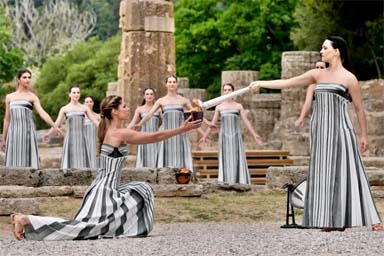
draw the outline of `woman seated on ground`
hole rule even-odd
[[[153,212],[154,198],[151,186],[144,182],[132,182],[125,184],[119,184],[122,164],[126,158],[127,150],[126,143],[138,144],[158,142],[178,134],[200,127],[202,121],[184,121],[180,127],[151,133],[140,132],[127,128],[123,128],[123,122],[129,118],[129,109],[119,96],[108,96],[101,102],[101,120],[98,130],[100,165],[95,179],[84,195],[82,204],[74,219],[70,221],[55,217],[47,217],[28,215],[17,213],[12,215],[13,231],[16,239],[20,240],[24,238],[32,240],[78,240],[102,238],[123,237],[146,236],[152,230],[154,214]]]

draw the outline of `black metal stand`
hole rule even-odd
[[[281,226],[281,228],[301,228],[301,226],[295,223],[294,209],[292,205],[290,203],[290,196],[293,190],[294,186],[292,184],[288,184],[288,183],[283,186],[283,189],[287,188],[287,198],[286,217],[286,224]],[[289,218],[290,217],[292,217],[292,223],[290,223]]]

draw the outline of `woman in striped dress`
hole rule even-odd
[[[244,124],[255,140],[257,144],[262,144],[263,142],[261,138],[254,130],[246,115],[245,111],[242,105],[236,102],[232,98],[216,106],[212,122],[214,126],[218,121],[221,118],[219,138],[219,168],[218,181],[224,183],[228,183],[251,184],[246,158],[240,126],[240,120],[242,120]],[[232,84],[228,83],[222,86],[223,95],[234,91],[234,87]],[[212,128],[210,125],[200,141],[201,142],[207,141],[209,134]]]
[[[40,104],[39,98],[34,93],[30,91],[32,73],[27,69],[22,69],[17,72],[17,88],[16,92],[7,95],[5,100],[6,104],[6,109],[3,124],[2,144],[0,149],[5,150],[5,165],[9,167],[31,167],[35,169],[39,169],[39,162],[38,147],[37,143],[35,125],[32,118],[32,111],[34,107],[39,115],[45,122],[53,127],[59,134],[63,135],[63,132],[56,126],[51,118],[44,110]]]
[[[308,227],[322,228],[324,231],[343,230],[350,227],[371,225],[373,230],[384,230],[374,202],[362,160],[360,151],[364,152],[368,149],[367,128],[367,123],[363,107],[359,85],[355,76],[345,68],[348,64],[348,54],[346,42],[341,37],[331,36],[324,41],[320,52],[322,60],[330,65],[324,69],[313,69],[299,76],[284,80],[264,81],[256,81],[249,84],[255,93],[260,87],[274,89],[283,89],[307,85],[316,83],[315,93],[310,128],[310,149],[311,153],[303,220],[303,226]],[[347,105],[352,100],[361,130],[360,150],[356,138],[347,110]]]
[[[97,126],[94,125],[90,119],[86,117],[84,121],[84,125],[83,127],[84,131],[87,150],[90,164],[89,167],[92,168],[97,168],[96,148],[97,136]],[[93,97],[89,96],[87,96],[84,100],[84,105],[89,109],[90,115],[92,115],[97,121],[98,123],[100,120],[100,116],[97,112],[96,114],[93,110],[94,108],[94,101]]]
[[[184,109],[191,109],[192,105],[188,99],[178,94],[177,92],[178,86],[176,76],[169,76],[166,80],[167,95],[157,100],[152,108],[148,113],[135,127],[139,128],[146,122],[161,108],[162,110],[162,126],[164,130],[173,129],[178,127],[184,122]],[[181,134],[160,142],[158,161],[157,167],[165,167],[186,168],[193,171],[191,146],[187,134]]]
[[[159,147],[158,143],[152,143],[150,144],[141,144],[137,146],[136,166],[137,168],[146,167],[157,168],[158,148]],[[145,116],[151,109],[153,107],[155,98],[154,91],[152,88],[145,88],[144,91],[143,101],[141,106],[137,107],[135,111],[134,116],[127,128],[132,128],[136,124],[145,117]],[[141,131],[146,132],[157,132],[161,123],[161,113],[158,109],[146,123],[142,125]]]
[[[45,240],[77,240],[102,238],[147,236],[152,231],[154,220],[154,198],[151,186],[144,182],[133,182],[125,184],[120,184],[121,169],[127,153],[126,143],[135,144],[152,143],[161,141],[175,135],[200,127],[201,121],[192,122],[186,121],[178,128],[150,133],[139,132],[128,128],[122,128],[124,122],[129,116],[129,110],[120,96],[108,96],[101,102],[101,120],[98,131],[98,135],[100,146],[100,167],[97,172],[97,176],[85,193],[81,207],[73,220],[65,220],[60,218],[26,215],[19,213],[12,215],[13,231],[16,239]]]
[[[91,166],[89,155],[89,149],[87,146],[85,135],[83,127],[85,117],[89,118],[95,126],[99,125],[97,119],[91,114],[90,110],[79,102],[80,96],[80,88],[76,85],[70,87],[69,94],[70,102],[61,108],[55,123],[59,127],[61,126],[64,116],[67,121],[66,128],[66,132],[63,145],[61,164],[61,169],[65,174],[69,169],[76,168],[90,168]],[[47,137],[52,133],[52,129],[44,136]]]

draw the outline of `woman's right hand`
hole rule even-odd
[[[192,117],[191,115],[189,118],[184,121],[180,127],[182,129],[186,131],[187,131],[201,127],[202,123],[202,120],[200,120],[190,121]]]
[[[300,118],[298,118],[295,122],[294,124],[297,128],[298,126],[303,127],[304,125],[304,119]]]
[[[3,139],[0,143],[0,151],[5,152],[6,144],[4,140]]]
[[[250,83],[249,87],[253,93],[258,93],[260,89],[259,81],[254,81]]]

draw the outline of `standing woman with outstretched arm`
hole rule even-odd
[[[0,149],[5,150],[5,165],[9,167],[31,167],[38,170],[40,168],[35,126],[32,116],[33,107],[44,121],[55,129],[59,134],[63,135],[63,132],[56,126],[51,118],[44,110],[40,104],[39,98],[30,90],[32,73],[27,69],[22,69],[17,72],[16,78],[17,86],[17,91],[7,95],[5,100],[6,108],[3,124],[2,144]]]
[[[179,127],[184,121],[184,109],[191,109],[192,105],[188,99],[182,96],[177,93],[178,85],[176,76],[168,76],[165,81],[167,90],[167,95],[157,100],[152,108],[136,126],[138,128],[150,119],[154,113],[156,113],[160,108],[162,111],[162,126],[164,130],[173,129]],[[170,138],[161,142],[159,149],[158,163],[157,167],[165,167],[186,168],[193,171],[192,158],[192,152],[190,143],[187,134],[184,133]]]
[[[316,83],[313,105],[313,112],[310,127],[310,161],[303,219],[303,226],[308,227],[320,228],[324,231],[343,230],[350,227],[371,225],[373,231],[383,231],[381,220],[374,202],[362,160],[360,151],[364,152],[368,149],[367,128],[367,123],[363,107],[359,85],[355,76],[345,68],[349,65],[347,46],[345,40],[337,36],[331,36],[324,41],[320,52],[322,60],[330,65],[325,69],[313,69],[299,76],[284,80],[262,81],[255,81],[250,84],[252,91],[257,92],[259,88],[282,89],[304,86]],[[361,130],[360,149],[358,145],[352,124],[346,106],[352,101]]]
[[[137,168],[146,167],[156,168],[157,166],[159,143],[151,143],[149,144],[141,144],[137,146],[136,166]],[[145,117],[154,105],[155,98],[155,94],[154,89],[150,88],[145,88],[144,92],[142,105],[136,108],[134,115],[129,125],[128,124],[128,128],[134,127],[139,121]],[[147,122],[142,125],[141,131],[146,132],[157,132],[161,123],[161,113],[158,109]]]
[[[65,116],[67,120],[66,132],[63,145],[61,164],[61,169],[65,174],[69,169],[76,168],[90,168],[91,166],[87,144],[83,127],[85,117],[89,118],[95,126],[98,126],[98,122],[96,117],[94,117],[88,108],[79,102],[80,98],[80,89],[78,85],[74,85],[69,88],[69,94],[70,102],[61,108],[55,123],[59,127],[60,127]],[[52,129],[44,136],[47,137],[52,133]]]
[[[127,144],[140,144],[157,142],[201,126],[201,121],[184,121],[180,127],[173,129],[151,133],[140,132],[127,128],[123,128],[123,124],[129,117],[129,110],[120,96],[113,95],[105,98],[101,104],[101,120],[98,130],[100,165],[95,179],[85,193],[81,206],[73,220],[66,220],[59,218],[28,215],[19,213],[11,215],[11,221],[13,225],[13,232],[16,239],[21,240],[25,238],[29,240],[76,240],[131,237],[145,237],[152,231],[154,222],[154,195],[151,186],[144,182],[132,182],[125,184],[120,184],[121,171],[123,163],[127,157]]]
[[[219,168],[218,181],[222,183],[228,183],[251,184],[250,176],[246,159],[245,149],[240,128],[240,121],[242,121],[247,129],[251,134],[257,144],[262,144],[263,142],[260,136],[256,133],[248,119],[242,105],[233,99],[229,99],[216,106],[212,122],[213,125],[216,125],[220,117],[219,150]],[[222,91],[223,95],[230,93],[234,91],[234,86],[229,83],[222,85]],[[206,142],[212,127],[210,125],[201,139],[200,142]]]

